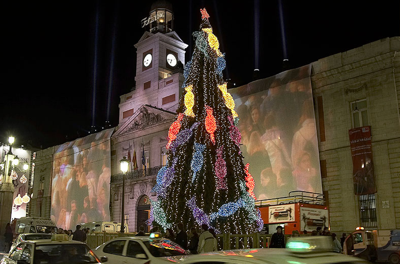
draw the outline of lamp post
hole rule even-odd
[[[13,204],[13,200],[14,186],[12,182],[11,176],[14,166],[18,165],[19,161],[18,157],[12,153],[12,146],[15,140],[11,135],[8,140],[9,144],[9,151],[5,156],[4,169],[2,173],[2,183],[0,186],[0,233],[3,234],[5,230],[4,229],[6,224],[10,222],[11,218],[12,208]]]
[[[129,166],[129,161],[126,157],[122,157],[124,158],[120,160],[120,168],[123,174],[122,175],[122,190],[121,209],[121,226],[120,233],[123,234],[124,232],[124,223],[125,225],[124,216],[124,207],[125,189],[125,175],[128,170]]]

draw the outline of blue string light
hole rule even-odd
[[[206,146],[203,144],[197,143],[195,142],[194,144],[195,152],[192,159],[191,164],[191,168],[193,172],[192,180],[192,184],[195,181],[197,173],[198,172],[200,171],[203,165],[203,154],[202,154],[205,149]]]

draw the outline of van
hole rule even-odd
[[[91,232],[98,232],[115,233],[120,232],[121,226],[121,224],[117,222],[105,222],[100,221],[96,222],[92,222],[81,224],[81,229],[88,228],[89,228]],[[128,226],[125,222],[125,227],[124,232],[127,233],[129,232]]]
[[[56,225],[49,219],[45,218],[35,217],[22,217],[16,221],[15,232],[18,236],[18,234],[29,233],[51,233],[54,228],[57,229]]]

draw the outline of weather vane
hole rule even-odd
[[[200,11],[202,15],[202,19],[208,19],[210,17],[205,8],[201,9],[200,10]]]

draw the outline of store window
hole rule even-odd
[[[365,195],[360,195],[359,198],[360,218],[361,226],[366,227],[377,227],[377,222],[376,201],[376,195],[374,194],[367,194]]]
[[[367,103],[366,99],[361,99],[363,100],[358,100],[351,103],[352,118],[352,122],[353,128],[355,128],[369,125],[368,120]]]

